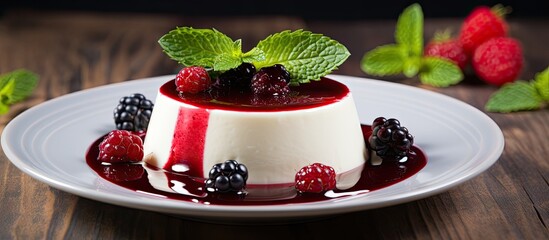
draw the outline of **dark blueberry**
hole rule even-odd
[[[151,101],[147,99],[143,94],[137,93],[131,94],[133,95],[122,97],[119,101],[119,103],[116,107],[113,112],[115,124],[117,129],[121,130],[136,131],[146,131],[148,126],[154,105]]]
[[[384,159],[391,159],[398,160],[406,156],[413,144],[413,136],[409,133],[408,129],[400,125],[400,121],[394,118],[386,119],[382,117],[377,117],[372,124],[372,133],[367,142],[367,146],[379,156]]]
[[[244,165],[239,163],[235,160],[228,160],[224,162],[216,164],[210,169],[208,178],[205,183],[205,187],[206,191],[211,192],[238,192],[244,189],[246,185],[246,181],[248,177],[248,173],[247,169]]]

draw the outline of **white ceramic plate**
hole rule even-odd
[[[120,97],[136,92],[142,93],[150,99],[155,99],[158,87],[174,76],[166,76],[136,80],[94,88],[69,94],[43,103],[24,112],[11,121],[5,128],[1,137],[1,144],[6,155],[18,168],[38,180],[58,189],[90,199],[123,206],[167,213],[191,218],[206,219],[223,219],[233,221],[312,218],[381,207],[412,201],[445,191],[483,172],[497,160],[503,151],[504,141],[501,130],[490,118],[475,108],[455,99],[430,91],[395,83],[340,75],[330,75],[329,77],[347,84],[353,93],[362,123],[370,124],[374,118],[381,116],[398,118],[414,135],[416,144],[426,152],[429,162],[419,173],[395,185],[365,194],[312,203],[283,205],[235,206],[204,205],[195,203],[161,198],[125,189],[99,177],[85,162],[85,152],[91,143],[114,128],[112,112]]]

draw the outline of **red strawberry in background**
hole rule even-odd
[[[424,52],[424,56],[430,56],[441,57],[452,61],[458,65],[462,70],[466,67],[468,60],[467,54],[465,52],[461,43],[458,39],[452,38],[450,31],[446,30],[444,31],[435,33],[435,37],[426,45]]]
[[[508,30],[507,24],[503,17],[509,10],[500,5],[497,5],[492,8],[485,6],[476,7],[465,19],[462,25],[459,37],[459,39],[462,44],[465,51],[468,55],[472,55],[476,48],[487,40],[497,37],[502,37],[507,36]]]
[[[518,41],[512,38],[506,37],[498,37],[486,41],[476,48],[472,60],[472,65],[477,76],[485,81],[485,82],[496,85],[503,85],[504,83],[511,82],[517,79],[523,67],[523,61],[522,47]]]

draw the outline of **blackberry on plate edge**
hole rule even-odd
[[[239,192],[245,188],[248,175],[248,171],[245,165],[239,163],[235,160],[228,160],[222,163],[215,164],[209,172],[209,176],[205,183],[206,191],[211,192]]]
[[[379,156],[383,159],[387,159],[400,160],[407,156],[407,154],[413,144],[414,139],[406,127],[401,126],[399,120],[392,118],[387,119],[383,117],[377,117],[372,124],[372,133],[368,139],[368,143],[367,146]]]
[[[116,126],[116,129],[120,130],[137,131],[146,131],[148,126],[154,105],[151,101],[146,98],[143,94],[135,93],[128,96],[122,97],[119,102],[113,113]]]

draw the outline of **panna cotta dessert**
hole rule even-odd
[[[336,173],[341,174],[355,171],[360,173],[360,168],[365,162],[366,148],[352,95],[346,85],[324,77],[322,80],[309,83],[292,88],[294,95],[283,97],[271,97],[264,102],[256,103],[252,93],[233,92],[225,96],[214,96],[207,94],[179,95],[173,81],[168,82],[159,89],[144,143],[144,162],[169,171],[180,172],[193,176],[207,178],[211,167],[226,160],[232,159],[246,166],[249,173],[247,184],[286,184],[295,182],[295,175],[300,168],[317,162],[333,167]],[[358,178],[354,181],[338,181],[338,188],[352,187]]]
[[[396,119],[379,117],[369,126],[360,123],[352,93],[346,85],[325,76],[344,62],[350,54],[342,44],[323,35],[301,30],[280,32],[269,36],[248,52],[242,52],[240,39],[235,41],[214,29],[198,29],[182,27],[171,31],[159,40],[164,52],[183,66],[175,77],[159,87],[154,103],[142,94],[137,93],[121,98],[114,111],[115,129],[94,143],[86,155],[87,163],[102,177],[117,184],[143,193],[207,204],[230,204],[244,200],[247,204],[307,202],[365,193],[397,182],[411,176],[425,165],[425,157],[418,148],[413,147],[413,136]],[[387,160],[388,164],[380,164],[380,159]]]

